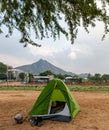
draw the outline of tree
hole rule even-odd
[[[40,46],[40,45],[34,42],[31,37],[31,30],[33,30],[35,35],[36,40],[37,39],[42,39],[46,37],[52,37],[55,41],[59,36],[60,38],[60,34],[64,34],[67,38],[70,38],[72,44],[73,42],[74,44],[74,40],[77,36],[78,32],[78,27],[82,25],[83,25],[84,29],[88,32],[88,28],[90,24],[93,28],[96,24],[96,21],[102,21],[104,24],[104,28],[105,30],[103,38],[109,31],[109,17],[107,11],[108,6],[109,8],[109,0],[1,0],[0,3],[0,33],[4,32],[3,31],[3,25],[7,26],[8,32],[7,37],[13,34],[14,29],[16,29],[21,32],[21,37],[20,42],[25,44],[24,45],[25,47],[28,43],[32,45]],[[61,21],[65,22],[67,26],[67,28],[65,28],[61,25]]]
[[[102,83],[102,78],[101,74],[97,73],[94,75],[94,79],[95,81],[100,83],[101,81]]]
[[[102,83],[102,78],[101,74],[97,73],[93,76],[90,74],[88,76],[88,80],[92,82]]]
[[[3,64],[5,63],[0,62],[0,73],[6,73],[7,71],[7,65]]]
[[[109,82],[109,74],[104,74],[103,76],[102,74],[102,79],[104,83],[105,83]]]
[[[61,79],[65,79],[65,76],[61,74],[56,74],[55,77]]]
[[[45,71],[39,74],[41,76],[45,76],[52,75],[56,75],[54,73],[49,70],[48,70],[46,71]]]
[[[87,77],[88,81],[91,81],[92,79],[92,75],[89,73]]]
[[[25,73],[21,72],[19,75],[19,77],[23,82],[25,78]]]
[[[2,73],[0,73],[0,80],[6,80],[7,79],[7,75]]]
[[[34,77],[33,78],[33,74],[29,73],[29,83],[31,83],[31,81],[32,81]]]

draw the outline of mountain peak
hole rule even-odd
[[[59,68],[45,60],[41,59],[40,60],[30,65],[26,65],[18,67],[15,68],[31,73],[35,74],[39,74],[45,71],[49,70],[56,74],[70,74],[70,75],[74,73],[69,72],[65,72],[67,71],[60,69],[62,68]]]
[[[36,62],[42,62],[46,60],[41,59],[38,61]]]
[[[41,59],[36,62],[31,65],[41,65],[39,66],[45,65],[46,67],[46,64],[50,64],[48,61]]]
[[[41,59],[38,61],[36,62],[42,62],[43,63],[48,62],[46,60],[42,59]]]

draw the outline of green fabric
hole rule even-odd
[[[67,103],[70,113],[71,117],[74,118],[77,114],[79,112],[80,108],[78,104],[74,98],[71,94],[68,88],[62,80],[58,79],[53,79],[53,80],[48,83],[48,84],[42,91],[35,103],[32,109],[29,113],[31,115],[39,115],[48,114],[49,108],[50,100],[57,101],[57,100],[60,101],[65,101]]]
[[[65,101],[65,98],[61,91],[58,89],[54,89],[53,93],[52,91],[51,100],[54,101]],[[58,95],[58,96],[57,97],[57,95]]]

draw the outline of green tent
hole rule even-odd
[[[76,116],[80,109],[79,105],[78,104],[74,98],[71,94],[68,88],[62,80],[58,79],[53,79],[53,80],[48,83],[48,84],[43,90],[36,101],[32,109],[29,113],[31,116],[37,116],[45,118],[47,117],[47,119],[49,118],[53,118],[51,119],[53,120],[69,121]]]

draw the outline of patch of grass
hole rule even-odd
[[[69,87],[71,91],[80,91],[87,92],[85,91],[90,92],[97,92],[95,91],[99,92],[100,91],[109,92],[109,86],[71,86]]]
[[[45,87],[39,86],[0,86],[0,88],[1,92],[3,90],[17,90],[15,91],[20,90],[27,90],[25,91],[31,90],[36,91],[40,91]]]
[[[78,86],[74,85],[76,86],[68,86],[68,87],[71,91],[86,92],[109,92],[109,86],[84,86],[76,85]],[[0,91],[4,90],[8,90],[6,91],[11,90],[17,90],[15,91],[19,90],[23,90],[28,91],[30,90],[35,91],[42,91],[44,87],[45,86],[0,86]]]

